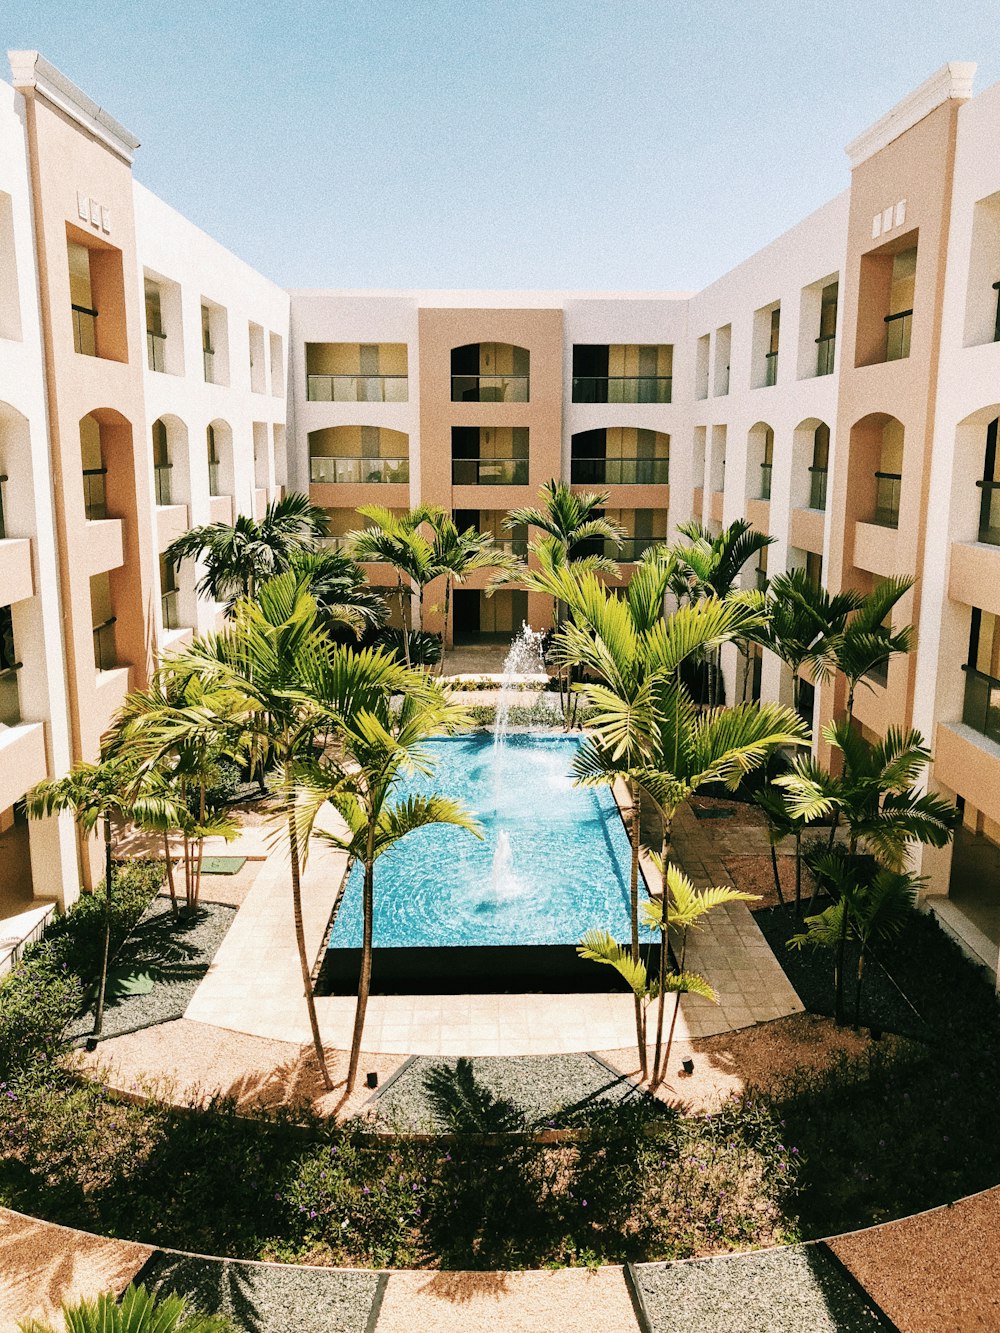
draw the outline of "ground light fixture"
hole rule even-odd
[[[687,1075],[691,1075],[694,1070],[694,1062],[692,1058],[685,1058],[682,1063],[682,1072]]]
[[[378,1073],[375,1071],[369,1071],[366,1076],[366,1084],[369,1089],[374,1089],[378,1087]]]

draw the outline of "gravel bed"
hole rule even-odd
[[[151,1290],[185,1296],[203,1312],[226,1315],[248,1333],[302,1333],[305,1329],[319,1333],[365,1333],[380,1280],[379,1274],[360,1271],[314,1269],[172,1254],[162,1251],[154,1253],[137,1278]]]
[[[460,1062],[463,1067],[463,1075],[456,1074],[455,1087],[467,1086],[469,1074],[476,1089],[517,1110],[527,1124],[585,1120],[588,1109],[601,1108],[645,1096],[630,1079],[614,1072],[588,1054],[543,1056],[479,1057],[461,1061],[447,1058],[413,1057],[365,1109],[383,1127],[403,1131],[432,1131],[450,1128],[438,1111],[428,1089],[428,1075],[434,1070],[458,1071]],[[488,1115],[476,1127],[488,1132],[493,1126]]]
[[[635,1265],[633,1271],[652,1333],[768,1333],[873,1333],[895,1327],[882,1317],[828,1251],[823,1246],[798,1246],[721,1258],[677,1263]]]
[[[112,972],[122,969],[136,973],[148,973],[154,982],[148,994],[109,995],[104,1017],[103,1036],[109,1038],[181,1018],[236,915],[236,909],[225,905],[203,902],[193,918],[181,917],[176,923],[172,918],[169,897],[162,895],[153,900],[112,963]],[[80,1042],[93,1030],[93,1008],[75,1019],[67,1031],[67,1038]]]

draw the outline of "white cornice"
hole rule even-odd
[[[117,121],[99,106],[37,51],[8,51],[14,86],[20,90],[31,88],[73,119],[131,165],[139,141]]]
[[[945,102],[952,99],[965,100],[971,96],[976,64],[972,62],[949,62],[902,100],[871,127],[846,146],[852,170],[868,159]]]

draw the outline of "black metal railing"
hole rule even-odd
[[[646,537],[626,536],[620,543],[610,540],[588,539],[575,545],[572,551],[573,558],[597,555],[606,557],[622,563],[630,563],[638,561],[647,549],[662,544],[667,540],[663,537]]]
[[[571,461],[571,482],[579,484],[669,484],[669,458],[583,458],[573,457]]]
[[[872,522],[877,525],[892,528],[898,528],[901,481],[901,474],[876,471],[874,475],[876,480],[876,501],[875,512]]]
[[[672,376],[654,375],[633,376],[574,376],[572,384],[572,401],[579,403],[666,404],[672,402]]]
[[[978,540],[982,543],[1000,546],[1000,481],[983,478],[976,483],[982,492],[980,512]]]
[[[500,458],[464,459],[452,458],[452,485],[527,485],[529,477],[529,463],[527,458]]]
[[[817,376],[824,376],[833,373],[835,364],[835,352],[836,334],[828,334],[819,336],[816,340],[817,348]]]
[[[407,483],[409,479],[409,458],[372,458],[315,456],[310,459],[310,482],[321,484]]]
[[[452,388],[451,397],[452,402],[529,402],[529,376],[509,374],[457,375],[451,377]]]
[[[910,352],[911,331],[913,310],[911,309],[884,316],[886,327],[886,342],[885,361],[891,361],[908,358]]]
[[[179,612],[179,589],[167,589],[161,593],[162,622],[165,630],[175,630],[180,627]]]
[[[172,502],[172,489],[171,482],[172,464],[168,463],[154,464],[154,477],[156,504],[160,506],[169,506]]]
[[[148,368],[152,371],[165,372],[165,343],[167,335],[159,330],[147,329],[147,354]]]
[[[769,501],[771,497],[772,479],[772,473],[773,465],[769,462],[763,462],[760,466],[761,475],[760,492],[759,498],[765,501]]]
[[[966,665],[962,668],[966,675],[962,720],[966,725],[995,742],[1000,743],[1000,680],[979,671],[970,665]]]
[[[8,479],[7,474],[0,474],[0,539],[4,539],[6,535],[5,496],[5,484]]]
[[[825,511],[827,502],[828,468],[813,466],[809,468],[810,481],[809,509]]]
[[[105,671],[114,669],[117,665],[117,657],[114,634],[114,628],[117,618],[113,616],[100,624],[93,627],[93,636],[95,663],[97,671]]]
[[[96,343],[96,319],[98,315],[97,310],[75,304],[71,304],[73,325],[74,350],[78,353],[91,356],[97,356]]]
[[[307,400],[312,401],[349,402],[406,402],[408,398],[408,375],[311,374],[307,376]]]
[[[778,350],[765,352],[765,375],[764,386],[768,387],[775,386],[777,379],[778,357]]]
[[[9,666],[0,670],[0,725],[8,727],[18,726],[22,720],[19,700],[18,673],[23,666],[19,661]]]
[[[85,502],[85,515],[88,521],[102,520],[107,518],[107,511],[105,479],[107,472],[107,468],[83,469],[84,498]]]

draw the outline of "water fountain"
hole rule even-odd
[[[506,740],[510,710],[519,694],[516,686],[526,681],[547,679],[542,652],[543,632],[534,632],[525,621],[513,640],[505,659],[496,711],[493,735],[495,750],[501,750]],[[495,762],[501,757],[495,753]]]
[[[493,855],[489,883],[489,899],[494,902],[503,902],[517,897],[523,890],[523,886],[514,870],[512,842],[506,829],[500,829],[495,850]]]

